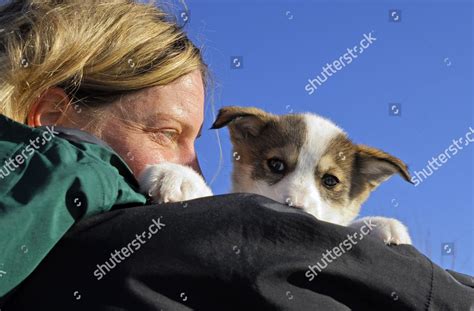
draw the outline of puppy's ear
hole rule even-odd
[[[374,188],[396,173],[400,174],[406,181],[412,183],[410,174],[407,166],[403,161],[381,150],[363,145],[357,145],[356,157],[357,161],[356,164],[359,174],[365,177],[369,184]]]
[[[228,125],[232,138],[245,138],[249,136],[257,136],[266,124],[271,120],[275,118],[275,116],[257,108],[251,107],[228,106],[220,109],[217,117],[211,129],[218,129]]]

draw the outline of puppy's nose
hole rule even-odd
[[[290,207],[296,208],[303,209],[305,208],[304,204],[301,204],[304,202],[301,202],[294,197],[289,196],[287,196],[284,203]]]

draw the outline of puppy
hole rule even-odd
[[[313,215],[320,220],[358,228],[368,219],[364,218],[354,221],[360,210],[362,204],[376,187],[395,173],[400,174],[406,181],[411,183],[407,166],[399,159],[378,149],[352,143],[345,132],[331,121],[314,114],[294,114],[279,116],[271,114],[256,108],[226,107],[221,109],[212,128],[221,128],[228,125],[233,146],[234,162],[232,177],[233,192],[249,192],[256,193],[305,211]],[[411,239],[405,226],[397,220],[380,217],[368,217],[375,226],[371,234],[380,238],[387,244],[411,244]]]
[[[256,108],[226,107],[221,109],[212,128],[216,129],[228,126],[233,147],[233,155],[232,192],[244,192],[260,194],[311,214],[321,220],[359,229],[368,219],[375,227],[370,234],[379,238],[388,244],[411,244],[411,239],[405,226],[398,220],[380,217],[368,217],[354,221],[360,210],[362,204],[376,187],[395,173],[399,174],[410,183],[410,176],[406,165],[397,158],[377,149],[352,143],[344,131],[329,120],[313,114],[294,114],[278,116]],[[159,202],[179,201],[212,194],[202,178],[192,170],[175,164],[164,163],[148,167],[140,179],[142,190],[146,191]]]

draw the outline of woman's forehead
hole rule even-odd
[[[129,118],[143,117],[144,115],[153,118],[162,118],[169,117],[183,119],[202,119],[204,110],[204,87],[200,73],[192,72],[167,85],[147,88],[130,95],[126,98],[122,99],[119,105],[121,105],[120,110]]]

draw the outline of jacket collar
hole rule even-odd
[[[72,142],[79,143],[83,143],[83,142],[95,144],[106,148],[112,150],[112,149],[107,143],[93,135],[81,130],[76,129],[57,126],[54,126],[54,131],[60,133],[57,136]],[[47,130],[46,125],[41,127],[37,127],[40,129]]]

